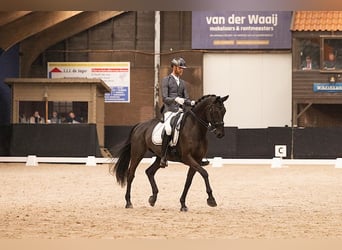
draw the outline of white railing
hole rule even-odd
[[[219,157],[215,157],[210,159],[209,159],[211,167],[221,167],[224,165],[269,165],[273,168],[284,168],[293,165],[322,165],[333,166],[336,168],[342,168],[342,158],[332,159],[284,159],[279,157],[275,157],[271,159],[226,159]],[[95,166],[98,164],[108,164],[116,162],[116,158],[105,158],[92,156],[84,157],[39,157],[35,155],[29,155],[26,157],[0,157],[0,162],[15,163],[26,163],[26,166],[37,166],[41,163],[73,163],[84,164],[87,166]],[[142,163],[152,164],[155,160],[155,156],[151,158],[143,158]],[[179,163],[170,161],[171,164],[179,164]]]

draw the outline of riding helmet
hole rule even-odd
[[[171,63],[171,67],[176,66],[177,66],[184,69],[187,68],[186,65],[186,63],[184,59],[180,57],[178,58],[176,58],[172,59]]]

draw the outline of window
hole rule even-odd
[[[67,102],[63,101],[59,102],[48,101],[50,102],[38,101],[19,101],[19,123],[37,124],[52,123],[68,123],[67,118],[70,111],[73,111],[77,117],[77,118],[80,123],[88,123],[88,102]]]
[[[36,124],[42,124],[46,123],[45,114],[46,116],[46,109],[45,102],[41,101],[20,101],[19,104],[19,123]]]
[[[342,36],[320,36],[318,37],[303,37],[295,39],[295,46],[298,52],[294,54],[294,68],[298,70],[319,70],[323,72],[342,71]]]
[[[341,70],[342,68],[342,39],[341,37],[339,38],[323,37],[323,56],[322,54],[323,62],[323,70]]]
[[[305,39],[300,39],[298,42],[299,52],[300,50],[299,56],[298,69],[301,70],[319,70],[320,68],[320,42],[319,38],[303,38]]]

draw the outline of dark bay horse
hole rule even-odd
[[[197,172],[203,177],[208,195],[207,204],[213,207],[217,206],[216,202],[211,189],[207,172],[201,165],[202,158],[206,156],[208,143],[207,138],[207,131],[213,131],[218,139],[224,137],[224,124],[223,120],[226,112],[224,105],[229,96],[222,97],[214,95],[205,95],[196,101],[195,105],[184,112],[178,142],[175,147],[177,153],[168,152],[167,160],[181,162],[189,166],[189,168],[183,192],[180,198],[181,207],[181,211],[187,211],[188,209],[185,203],[186,196],[191,185],[194,174]],[[155,145],[152,141],[152,132],[154,128],[161,119],[155,118],[145,122],[139,123],[133,127],[127,140],[119,149],[113,152],[113,157],[118,159],[110,168],[111,174],[115,175],[118,183],[122,186],[127,185],[125,197],[126,201],[126,208],[132,208],[131,195],[131,187],[137,166],[143,158],[148,149],[156,155],[156,160],[145,171],[148,177],[152,190],[152,194],[149,198],[150,205],[154,206],[157,199],[158,189],[154,176],[156,172],[160,167],[161,153],[161,145]]]

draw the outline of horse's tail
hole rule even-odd
[[[111,174],[116,176],[117,181],[121,186],[125,186],[127,181],[127,174],[131,157],[131,136],[133,131],[136,126],[134,126],[131,131],[129,137],[124,143],[123,145],[121,144],[118,150],[114,150],[112,153],[113,158],[117,158],[116,164],[112,164],[109,170]]]

